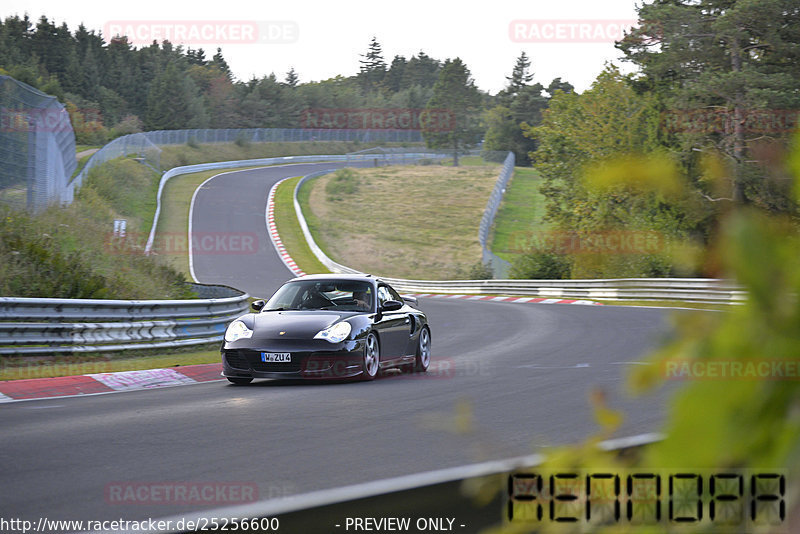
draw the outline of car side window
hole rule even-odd
[[[394,300],[387,286],[379,286],[378,291],[379,305],[381,305],[388,300]]]
[[[387,288],[390,293],[392,299],[400,302],[404,302],[401,296],[392,288],[388,286],[387,287]]]

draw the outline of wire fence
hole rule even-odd
[[[160,146],[196,143],[200,144],[221,143],[307,142],[312,141],[328,142],[333,141],[354,141],[366,143],[418,143],[423,141],[420,130],[380,130],[258,128],[256,129],[205,129],[163,130],[132,134],[120,137],[110,142],[92,156],[78,175],[73,179],[64,195],[64,203],[72,202],[75,193],[92,168],[119,157],[132,156],[140,158],[142,162],[160,170]]]
[[[75,138],[67,110],[57,99],[13,78],[0,75],[0,203],[34,211],[38,211],[49,205],[60,201],[76,168]]]
[[[500,279],[507,278],[510,267],[510,263],[491,252],[488,246],[489,233],[492,226],[498,209],[503,199],[508,184],[513,174],[515,162],[515,156],[513,152],[508,152],[503,162],[503,167],[488,201],[479,228],[479,239],[482,249],[482,260],[484,264],[491,266],[495,278]]]

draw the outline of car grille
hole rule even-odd
[[[233,369],[248,370],[250,369],[246,355],[242,354],[243,351],[235,351],[225,351],[225,358],[228,365]]]
[[[261,362],[261,351],[243,350],[225,351],[225,357],[229,366],[235,369],[249,370],[250,369],[257,372],[296,372],[301,370],[301,354],[297,353],[292,353],[293,362]]]

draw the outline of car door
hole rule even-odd
[[[394,311],[381,311],[382,306],[386,301],[395,299],[388,287],[381,284],[378,288],[378,315],[375,322],[375,326],[381,340],[381,359],[385,361],[394,360],[402,357],[406,350],[410,333],[410,320],[406,306]]]

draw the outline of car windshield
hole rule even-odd
[[[290,282],[284,285],[271,297],[262,311],[295,310],[317,310],[360,311],[367,312],[372,310],[374,298],[374,292],[371,284],[366,282],[347,280],[310,280]]]

